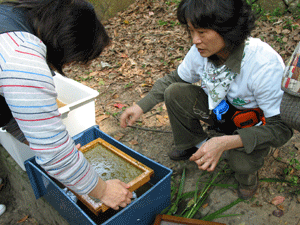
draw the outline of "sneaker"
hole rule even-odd
[[[6,206],[2,204],[0,204],[0,217],[6,210]]]
[[[190,158],[198,149],[197,147],[193,147],[185,150],[174,150],[168,153],[168,155],[171,160],[177,161],[182,160],[186,160]]]

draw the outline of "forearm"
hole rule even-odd
[[[280,115],[277,116],[266,118],[266,125],[262,126],[255,126],[248,128],[238,130],[234,132],[240,136],[244,146],[244,148],[238,149],[244,151],[249,154],[256,149],[261,149],[269,147],[279,147],[283,145],[292,137],[293,133],[292,129],[289,128],[281,119]]]
[[[241,137],[238,135],[226,135],[217,137],[218,141],[222,146],[221,150],[225,151],[238,148],[242,148],[243,147],[243,143]]]
[[[95,198],[100,199],[102,198],[106,190],[107,186],[104,180],[102,180],[99,176],[98,181],[98,182],[94,189],[88,194],[90,196]]]
[[[142,109],[144,113],[148,112],[151,109],[157,104],[163,101],[164,101],[164,93],[166,89],[170,84],[178,82],[185,82],[179,76],[177,72],[177,69],[169,74],[160,79],[156,81],[153,87],[149,93],[142,99],[138,102],[137,103]]]

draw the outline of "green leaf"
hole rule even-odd
[[[242,200],[244,199],[238,198],[238,199],[228,205],[213,213],[208,215],[201,219],[207,221],[211,221],[216,218],[221,214],[234,206],[239,203],[245,200]]]
[[[184,167],[183,172],[181,178],[181,180],[178,191],[177,196],[175,201],[172,205],[171,209],[168,211],[167,215],[170,215],[175,214],[178,208],[178,205],[180,201],[184,187],[185,179],[185,170],[186,170]]]

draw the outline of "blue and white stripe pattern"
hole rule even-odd
[[[38,37],[26,32],[9,32],[0,35],[0,94],[4,96],[20,129],[29,143],[30,147],[36,154],[36,160],[47,172],[51,176],[55,178],[68,187],[79,194],[87,194],[96,186],[98,179],[96,173],[84,157],[82,153],[76,149],[74,142],[68,133],[65,126],[62,122],[56,101],[57,95],[51,71],[46,62],[46,47]]]

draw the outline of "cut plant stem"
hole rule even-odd
[[[221,214],[234,206],[240,202],[245,200],[242,200],[244,199],[239,198],[238,199],[226,206],[217,211],[202,218],[200,219],[207,221],[212,221],[214,219],[219,218],[220,214]]]
[[[185,178],[185,170],[186,170],[184,167],[183,171],[180,184],[179,187],[179,188],[175,202],[172,204],[170,209],[167,213],[167,215],[170,215],[175,214],[178,208],[178,205],[180,201],[182,193],[184,188]]]
[[[207,193],[210,188],[213,184],[216,179],[222,172],[225,168],[226,168],[227,164],[224,164],[224,165],[220,171],[218,172],[216,176],[211,179],[209,183],[205,186],[199,197],[196,200],[195,198],[195,202],[193,206],[189,211],[186,216],[186,218],[193,218],[193,217],[196,213],[203,203],[204,201],[204,197]]]

